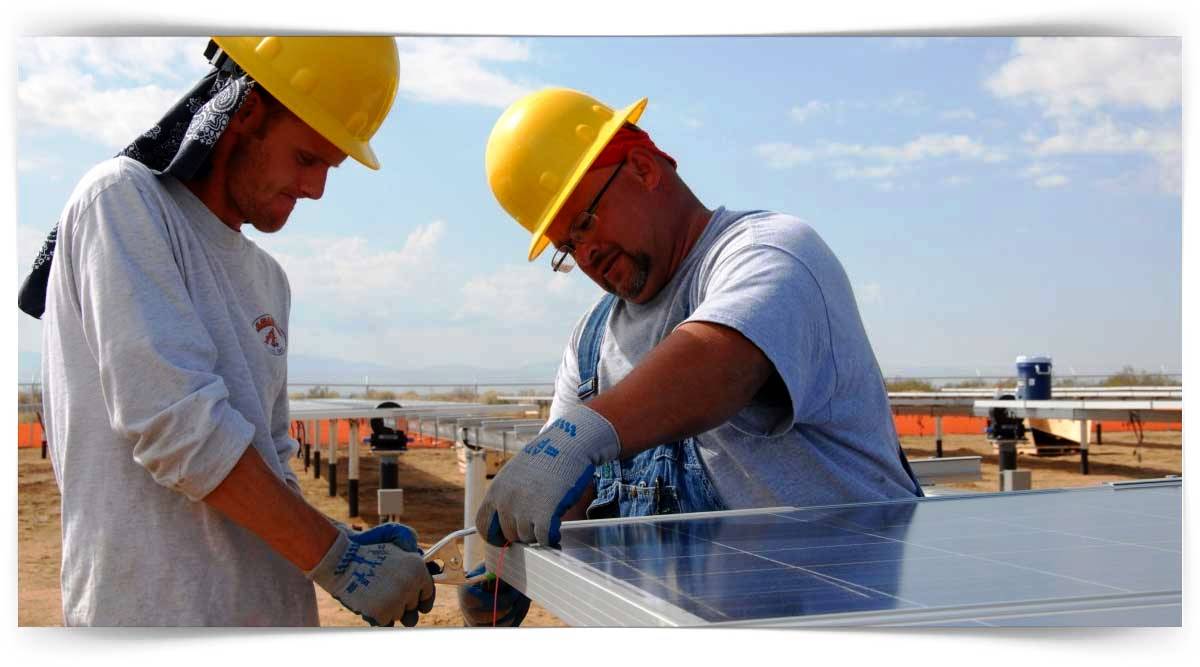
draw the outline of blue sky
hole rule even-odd
[[[617,107],[645,96],[651,100],[640,124],[679,162],[681,174],[706,205],[780,210],[806,219],[838,254],[850,278],[879,361],[887,374],[1010,369],[1017,354],[1050,353],[1061,371],[1110,371],[1125,365],[1176,372],[1181,366],[1182,120],[1181,41],[1176,39],[1098,38],[589,37],[459,38],[400,38],[401,85],[393,112],[373,142],[384,169],[375,173],[349,161],[332,175],[322,201],[300,203],[282,233],[247,232],[284,264],[294,288],[289,350],[295,355],[374,362],[405,369],[453,363],[500,369],[556,362],[574,320],[600,293],[582,274],[553,275],[544,257],[527,264],[528,235],[495,204],[484,179],[483,149],[494,120],[518,96],[545,86],[577,87]],[[38,38],[16,41],[17,278],[23,275],[79,176],[148,126],[204,72],[204,38]],[[40,347],[40,323],[20,315],[17,346],[23,353]]]

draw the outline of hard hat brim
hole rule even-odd
[[[533,261],[543,252],[550,242],[545,233],[561,209],[566,200],[571,194],[588,171],[595,160],[613,137],[626,122],[635,123],[639,120],[648,102],[645,97],[614,114],[612,118],[597,131],[597,140],[585,153],[574,172],[570,174],[564,185],[543,214],[535,228],[529,251],[528,260]]]

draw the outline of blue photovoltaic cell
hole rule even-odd
[[[1180,486],[1106,487],[1048,492],[945,497],[886,503],[803,509],[776,514],[754,514],[571,527],[563,528],[562,552],[606,576],[625,583],[709,622],[754,621],[853,612],[927,611],[974,605],[1005,605],[1181,591],[1182,534]],[[1167,604],[1108,610],[1076,610],[957,618],[941,625],[1181,625],[1180,606]]]

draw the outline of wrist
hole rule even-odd
[[[582,404],[567,409],[542,432],[542,436],[549,436],[558,444],[579,449],[593,464],[598,465],[619,458],[621,449],[619,437],[611,422],[601,414]],[[542,439],[538,438],[531,445],[535,446]]]
[[[331,541],[321,560],[311,569],[305,572],[306,577],[326,589],[329,580],[335,572],[336,567],[341,559],[343,554],[349,546],[350,541],[346,533],[331,526],[334,533]]]

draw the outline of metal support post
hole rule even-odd
[[[320,479],[321,475],[321,460],[320,448],[322,440],[321,437],[321,421],[317,421],[316,424],[317,427],[315,431],[315,446],[313,452],[313,465],[314,479]]]
[[[1089,474],[1088,457],[1089,435],[1089,431],[1087,427],[1087,420],[1080,420],[1080,446],[1081,468],[1081,473],[1085,475]]]
[[[306,424],[305,430],[306,434],[303,456],[304,456],[304,470],[308,471],[311,464],[311,451],[313,439],[317,437],[315,426],[315,420],[309,420]]]
[[[329,436],[328,467],[327,472],[329,485],[329,489],[328,493],[329,497],[336,497],[337,493],[337,433],[338,419],[335,418],[328,421],[329,429]]]
[[[351,419],[349,427],[349,454],[348,481],[347,485],[349,516],[353,517],[358,516],[359,457],[359,419]]]
[[[935,415],[935,436],[936,452],[935,456],[938,458],[943,458],[943,432],[942,415]]]
[[[997,443],[999,458],[1000,485],[998,490],[1005,491],[1005,471],[1015,471],[1017,468],[1017,442],[1012,440],[999,440]]]
[[[464,509],[464,527],[475,526],[475,515],[484,497],[485,478],[487,467],[487,451],[464,443],[466,462]],[[471,535],[464,538],[464,566],[468,571],[484,560],[483,544],[478,535]]]

